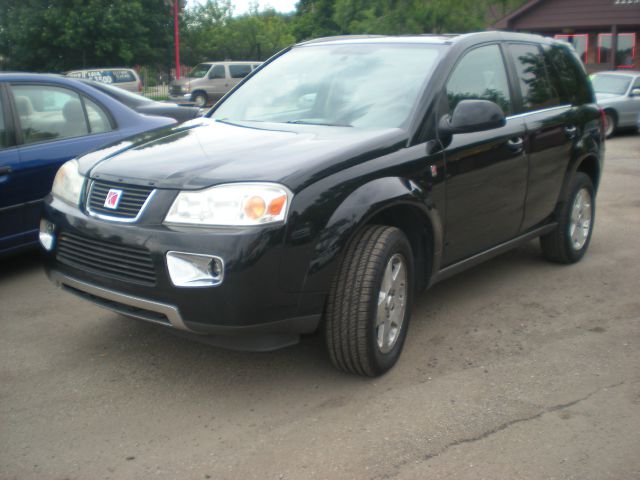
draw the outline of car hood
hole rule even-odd
[[[406,144],[406,133],[400,129],[358,130],[354,128],[291,124],[232,123],[203,118],[190,121],[181,126],[150,133],[92,153],[81,159],[81,172],[89,172],[91,178],[144,185],[152,185],[158,188],[199,189],[223,183],[245,181],[266,181],[282,183],[295,192],[307,185],[335,172],[399,148]]]

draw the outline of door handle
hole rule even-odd
[[[11,173],[12,170],[11,166],[0,166],[0,175],[5,175]]]
[[[520,152],[523,150],[524,146],[524,138],[519,136],[518,137],[514,137],[510,138],[507,142],[507,148],[512,151],[516,152]]]
[[[574,125],[568,125],[564,127],[564,130],[568,137],[572,138],[576,135],[577,131],[577,127]]]

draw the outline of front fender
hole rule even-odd
[[[398,177],[384,177],[372,180],[352,191],[335,209],[322,229],[318,232],[316,240],[309,250],[305,267],[305,277],[303,283],[303,292],[327,292],[345,246],[373,217],[388,208],[403,205],[411,206],[421,212],[429,221],[432,227],[434,252],[438,258],[442,248],[442,223],[427,189],[409,179]]]

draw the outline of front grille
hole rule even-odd
[[[155,285],[156,281],[155,271],[150,252],[143,248],[127,246],[84,237],[63,232],[58,239],[57,259],[62,263],[81,270],[116,279],[146,285]]]
[[[178,95],[182,93],[182,89],[180,86],[174,85],[171,87],[170,93],[173,95]]]
[[[92,180],[90,188],[87,203],[87,208],[90,212],[124,220],[135,219],[143,206],[153,191],[153,188],[147,187],[136,186],[98,180]],[[111,189],[120,190],[122,193],[117,208],[113,209],[104,206],[107,195]]]

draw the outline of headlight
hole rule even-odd
[[[238,183],[217,186],[199,191],[181,191],[174,201],[165,219],[165,223],[203,225],[236,226],[257,225],[285,221],[292,195],[286,187],[277,184],[255,183]]]
[[[78,164],[77,160],[70,160],[61,166],[55,176],[52,188],[52,193],[54,197],[71,204],[75,206],[79,206],[81,193],[84,182],[84,177],[78,173]]]

